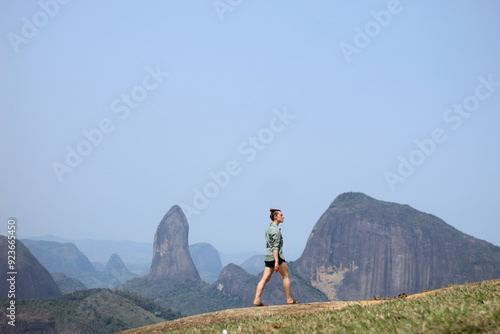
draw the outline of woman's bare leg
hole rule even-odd
[[[265,287],[265,286],[269,280],[270,280],[273,273],[273,268],[265,267],[263,274],[263,275],[257,286],[256,291],[256,295],[253,304],[259,306],[257,305],[261,305],[261,296]]]
[[[286,262],[283,262],[279,267],[279,272],[283,278],[283,287],[286,297],[287,303],[290,304],[294,302],[294,301],[291,294],[291,284],[289,270]]]

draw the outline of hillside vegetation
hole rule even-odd
[[[97,334],[106,334],[137,327],[163,322],[181,317],[181,314],[159,305],[148,299],[126,291],[114,291],[107,289],[92,289],[78,291],[58,297],[46,299],[16,299],[17,310],[15,327],[8,325],[5,311],[10,301],[6,299],[0,300],[0,333],[6,334],[13,333],[41,333],[46,334],[53,333],[84,334],[88,333]]]
[[[353,302],[333,302],[251,308],[228,310],[184,318],[123,332],[128,334],[167,333],[221,333],[225,328],[228,334],[239,333],[390,333],[500,333],[500,279],[478,283],[452,286],[446,288],[422,293],[402,298]]]
[[[217,289],[215,285],[204,282],[200,280],[180,279],[169,278],[157,283],[149,283],[143,278],[137,278],[128,282],[119,289],[131,292],[150,299],[161,306],[172,309],[185,315],[192,315],[216,311],[225,309],[243,307],[242,302],[225,295]]]

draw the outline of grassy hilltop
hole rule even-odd
[[[478,283],[452,286],[442,289],[422,293],[402,298],[353,302],[333,302],[275,306],[228,310],[184,318],[123,332],[136,334],[143,333],[221,333],[224,328],[228,334],[237,333],[357,333],[500,333],[500,279]]]

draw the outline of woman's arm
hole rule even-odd
[[[276,249],[274,249],[273,252],[274,260],[275,262],[274,271],[277,272],[279,271],[279,251]]]

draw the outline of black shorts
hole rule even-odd
[[[273,261],[264,261],[265,263],[265,267],[267,267],[274,268],[275,266],[275,260],[271,260]],[[279,258],[279,265],[281,265],[284,261],[286,264],[286,261],[280,257]]]

